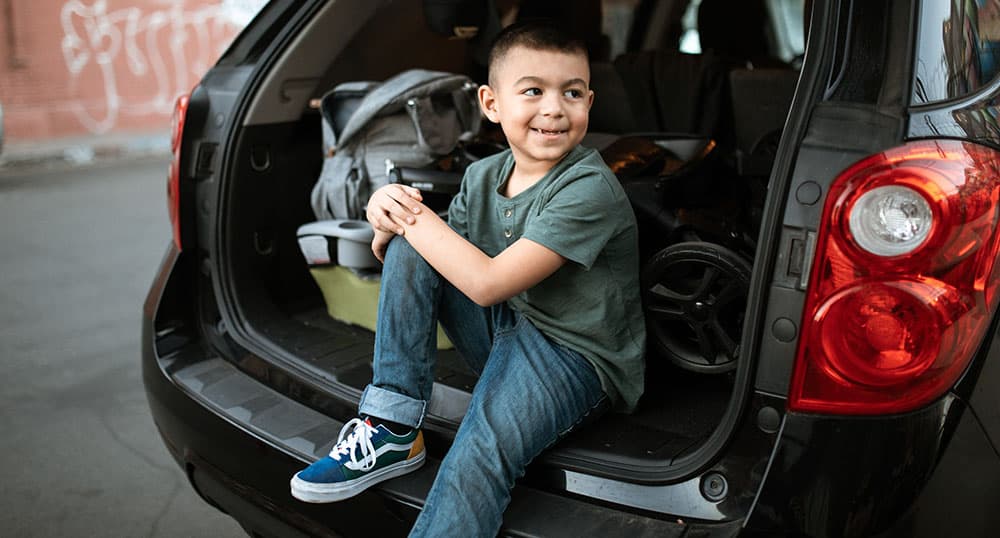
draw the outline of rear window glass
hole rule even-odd
[[[803,14],[803,0],[766,0],[765,4],[767,16],[771,19],[769,25],[772,54],[786,63],[792,63],[801,57],[804,51]],[[692,0],[681,19],[682,31],[679,46],[681,52],[693,54],[698,54],[702,52],[702,48],[698,25],[699,9],[702,0]],[[723,12],[719,16],[726,16]]]
[[[980,89],[995,78],[1000,67],[1000,6],[993,2],[944,2],[921,2],[916,55],[915,78],[912,95],[912,104],[925,104],[966,96]]]
[[[704,51],[699,26],[699,18],[708,16],[698,13],[703,0],[680,1],[675,4],[668,2],[650,2],[645,10],[641,9],[639,0],[602,0],[603,31],[609,40],[612,58],[628,51],[630,39],[634,48],[663,48],[697,55]],[[804,52],[803,13],[805,0],[761,0],[761,9],[765,10],[769,21],[761,20],[768,27],[757,30],[767,32],[769,53],[787,64],[796,64]],[[708,12],[726,21],[733,18],[731,12],[713,6]],[[670,30],[675,24],[679,24],[679,33]],[[630,35],[636,31],[650,35]],[[713,25],[718,26],[720,22],[710,21]],[[636,17],[646,19],[637,22]]]

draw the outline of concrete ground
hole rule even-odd
[[[68,162],[56,167],[22,166],[0,170],[0,358],[4,371],[0,383],[0,535],[23,537],[87,536],[142,537],[207,536],[218,538],[245,535],[234,521],[201,501],[166,451],[152,423],[140,378],[139,359],[140,318],[143,299],[170,237],[165,198],[166,159],[161,156],[136,160],[99,161],[80,167]]]

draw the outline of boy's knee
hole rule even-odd
[[[423,271],[434,271],[431,267],[415,249],[402,237],[397,236],[391,240],[387,248],[384,265],[396,268],[406,274],[414,277],[418,275]]]
[[[388,263],[390,259],[399,260],[407,260],[418,259],[423,260],[417,251],[401,236],[395,236],[389,243],[386,253],[386,262]]]

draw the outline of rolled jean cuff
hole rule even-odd
[[[362,395],[359,405],[359,414],[376,417],[416,428],[421,427],[426,407],[426,401],[417,399],[372,385],[368,385]]]

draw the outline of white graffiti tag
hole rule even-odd
[[[93,133],[104,133],[114,128],[121,115],[145,116],[171,113],[176,95],[188,91],[218,57],[249,18],[245,9],[235,9],[231,2],[179,0],[159,0],[153,11],[131,6],[109,11],[107,0],[97,0],[89,5],[80,0],[71,0],[63,5],[60,15],[63,32],[61,48],[70,77],[71,93],[78,86],[80,97],[74,104],[74,111],[82,124]],[[93,83],[102,86],[95,100],[92,88]]]

